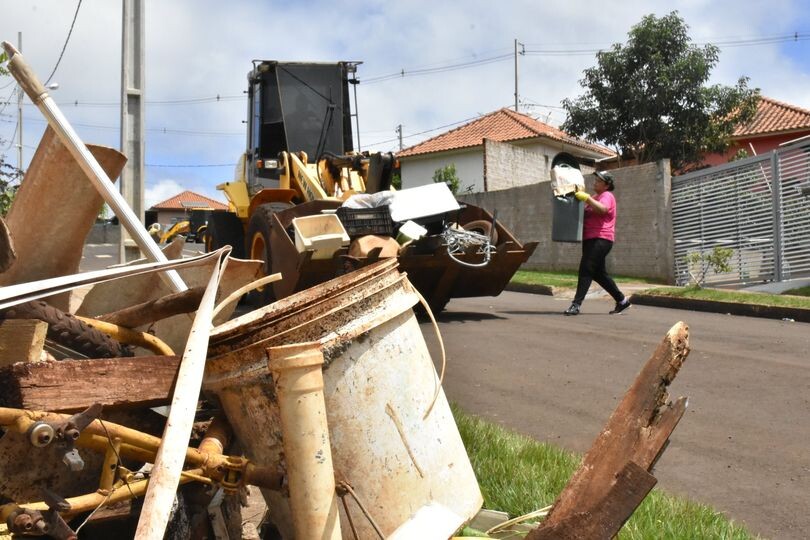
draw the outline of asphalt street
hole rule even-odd
[[[444,385],[448,398],[470,412],[535,438],[577,452],[586,452],[637,373],[672,325],[681,320],[689,324],[691,352],[670,390],[670,397],[689,396],[689,407],[654,472],[659,481],[658,488],[704,502],[767,538],[808,538],[810,527],[810,324],[638,306],[620,315],[608,315],[613,302],[603,298],[587,299],[579,316],[566,318],[561,314],[568,304],[566,299],[506,291],[496,298],[453,299],[438,319],[449,359]],[[432,326],[427,323],[421,327],[435,359],[440,358]],[[538,508],[554,501],[537,501]]]

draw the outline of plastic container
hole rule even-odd
[[[380,207],[355,209],[346,207],[341,207],[337,209],[337,214],[347,233],[351,237],[370,235],[393,236],[394,232],[394,227],[389,206],[385,205]]]
[[[409,220],[402,225],[398,231],[397,242],[400,244],[404,244],[409,241],[413,240],[417,240],[427,234],[427,229],[416,223]]]
[[[294,232],[296,249],[301,253],[314,250],[313,259],[324,259],[331,258],[335,251],[348,244],[350,239],[338,216],[334,214],[322,214],[295,218],[292,222]]]
[[[584,217],[584,204],[576,199],[572,196],[552,196],[552,241],[557,242],[582,242],[582,229]]]

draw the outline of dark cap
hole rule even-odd
[[[595,171],[594,174],[600,179],[607,184],[609,192],[614,190],[614,177],[610,172],[606,171]]]

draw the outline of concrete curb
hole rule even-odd
[[[508,291],[554,296],[554,291],[552,287],[546,285],[536,284],[510,283],[504,289]]]
[[[630,300],[633,304],[704,312],[723,313],[735,315],[766,318],[782,320],[789,319],[799,322],[810,322],[810,309],[766,306],[751,304],[692,299],[644,294],[637,293],[630,296]]]

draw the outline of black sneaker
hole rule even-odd
[[[608,313],[612,314],[618,314],[632,306],[630,305],[632,304],[628,301],[630,300],[625,299],[624,302],[622,302],[616,303],[615,308]]]
[[[564,315],[569,316],[578,315],[580,312],[580,307],[577,303],[572,303],[570,307],[566,310],[564,311]]]

